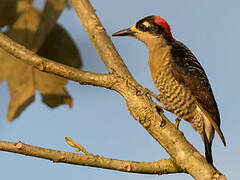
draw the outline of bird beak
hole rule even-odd
[[[128,28],[117,32],[113,34],[111,35],[113,36],[134,36],[135,32],[136,31],[131,30],[131,28]]]

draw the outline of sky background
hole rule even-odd
[[[173,36],[187,45],[196,56],[204,68],[211,83],[221,116],[221,127],[227,142],[226,149],[222,144],[219,137],[215,136],[212,150],[215,166],[231,180],[239,180],[239,159],[240,146],[239,137],[239,130],[240,125],[239,116],[239,79],[240,75],[239,68],[240,64],[239,57],[239,34],[240,30],[239,11],[240,2],[236,0],[229,1],[207,0],[197,1],[187,0],[153,1],[126,0],[118,1],[103,0],[99,1],[91,1],[102,23],[110,35],[115,32],[133,25],[139,18],[150,15],[158,15],[166,19],[171,26]],[[140,161],[153,161],[169,157],[162,147],[157,143],[137,121],[132,118],[127,110],[124,99],[116,92],[101,88],[88,86],[82,86],[74,82],[69,82],[67,88],[75,101],[72,110],[65,106],[61,106],[52,110],[41,103],[41,97],[37,91],[36,100],[13,123],[9,123],[6,118],[9,96],[7,86],[7,82],[3,82],[0,87],[1,100],[0,109],[0,136],[1,140],[17,142],[18,141],[28,144],[65,151],[74,152],[74,150],[65,143],[64,137],[69,136],[82,145],[91,153],[111,158]],[[77,179],[92,180],[96,179],[113,180],[151,180],[157,179],[166,180],[191,180],[191,176],[183,174],[164,175],[160,177],[156,175],[147,175],[126,173],[109,170],[57,163],[46,160],[5,152],[0,152],[0,180],[25,179],[31,179],[40,180],[47,179],[70,180]],[[145,87],[157,92],[153,84],[147,64],[148,51],[144,44],[132,38],[120,38],[114,37],[112,40],[130,71],[136,80]],[[104,65],[100,60],[73,9],[66,9],[58,22],[65,27],[74,39],[81,51],[83,62],[83,69],[95,72],[106,72]],[[187,139],[199,150],[204,154],[204,147],[199,135],[193,130],[190,124],[182,121],[180,127]],[[44,0],[37,0],[36,4],[39,8]],[[168,118],[174,122],[175,117],[167,113]]]

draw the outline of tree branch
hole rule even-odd
[[[117,73],[124,77],[125,77],[129,78],[133,80],[131,75],[123,61],[106,32],[100,21],[96,15],[95,11],[91,5],[87,0],[71,0],[73,6],[79,18],[91,41],[99,55],[101,59],[106,66],[110,74],[112,70],[117,71]]]
[[[36,157],[44,159],[50,160],[56,163],[65,163],[79,165],[89,166],[93,167],[109,169],[114,170],[126,172],[136,173],[151,174],[157,174],[159,175],[169,173],[179,173],[184,172],[180,168],[175,165],[171,159],[163,159],[158,161],[152,162],[146,162],[128,161],[115,159],[107,158],[97,155],[84,155],[80,154],[54,150],[43,148],[25,144],[21,142],[16,143],[12,142],[0,141],[0,150],[3,151],[12,152],[25,155],[27,156]]]
[[[12,40],[2,33],[0,33],[0,47],[12,55],[20,59],[30,65],[41,71],[51,73],[80,83],[81,84],[85,84],[90,85],[99,86],[107,88],[111,88],[114,83],[114,80],[111,75],[89,72],[70,67],[60,63],[55,62],[39,56],[37,55],[33,52],[27,49],[23,46],[19,44]]]

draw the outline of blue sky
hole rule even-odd
[[[139,1],[135,0],[129,1],[91,1],[102,23],[110,35],[115,32],[133,25],[139,18],[150,15],[159,15],[168,21],[172,29],[173,36],[187,45],[197,57],[204,68],[211,83],[220,112],[222,121],[221,127],[227,142],[226,149],[222,144],[219,137],[215,136],[213,147],[213,157],[215,166],[230,179],[238,179],[240,167],[238,163],[240,147],[238,126],[240,126],[239,115],[239,70],[240,63],[239,58],[239,34],[240,30],[239,19],[239,1],[235,0],[229,1],[206,0],[200,1],[183,0],[157,1]],[[70,81],[67,87],[74,99],[74,105],[71,110],[66,106],[61,106],[53,110],[47,107],[41,103],[41,98],[37,92],[36,101],[24,111],[21,116],[12,123],[6,121],[7,105],[9,98],[6,81],[0,87],[1,100],[0,109],[0,139],[8,141],[21,141],[25,143],[43,147],[73,152],[74,150],[65,143],[64,137],[69,136],[84,146],[92,153],[111,158],[141,161],[152,161],[169,157],[160,145],[156,143],[140,124],[132,118],[126,108],[124,99],[115,92],[101,88],[88,86],[83,86]],[[182,179],[187,180],[192,178],[188,175],[183,174],[165,175],[161,177],[154,175],[131,174],[114,171],[56,163],[45,160],[4,152],[0,152],[1,168],[0,179],[7,180],[18,178],[41,180],[46,179],[54,179],[63,180],[75,179],[136,180],[160,179],[177,180]],[[144,44],[132,38],[111,38],[133,76],[145,87],[157,92],[153,84],[147,64],[148,51]],[[71,34],[81,51],[84,65],[82,69],[96,72],[107,72],[90,42],[73,9],[68,9],[62,15],[59,21]],[[181,122],[180,129],[191,143],[202,152],[204,152],[204,146],[199,136],[187,122]],[[175,117],[167,113],[168,118],[174,122]]]

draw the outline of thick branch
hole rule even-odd
[[[70,80],[76,81],[82,84],[86,84],[91,85],[104,87],[109,88],[111,88],[113,83],[113,79],[111,75],[98,73],[88,72],[67,66],[41,57],[37,55],[33,52],[29,50],[12,40],[2,33],[0,33],[0,47],[5,50],[12,55],[31,65],[37,69],[41,71],[50,73],[66,78]]]
[[[108,169],[134,173],[153,174],[159,174],[157,175],[168,173],[179,173],[183,171],[175,165],[171,159],[163,159],[159,161],[151,162],[145,162],[127,161],[107,158],[96,155],[82,155],[80,154],[67,152],[48,149],[24,144],[21,142],[16,143],[10,142],[0,141],[0,150],[3,151],[12,152],[29,156],[41,158],[50,160],[54,162],[66,163],[71,164],[81,165]]]
[[[88,34],[91,41],[99,55],[102,61],[103,61],[107,68],[111,74],[112,70],[117,71],[117,73],[124,77],[128,77],[128,78],[132,79],[131,75],[115,48],[113,44],[95,13],[95,11],[91,5],[88,0],[71,0],[71,1],[84,28]]]

